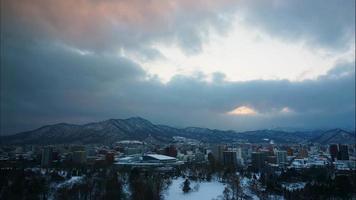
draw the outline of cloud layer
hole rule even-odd
[[[217,2],[212,0],[204,1],[191,1],[187,0],[179,1],[165,1],[153,0],[149,1],[135,0],[127,0],[119,1],[105,0],[101,1],[85,0],[73,1],[69,0],[57,1],[36,0],[28,1],[15,0],[5,2],[3,8],[5,20],[5,27],[9,30],[8,26],[19,25],[26,28],[26,34],[30,33],[33,37],[43,39],[43,37],[57,40],[71,46],[81,49],[100,51],[115,50],[119,48],[137,49],[144,48],[148,44],[156,39],[163,40],[176,41],[188,51],[198,51],[200,47],[202,40],[201,36],[206,29],[207,24],[213,25],[221,28],[221,21],[218,16],[218,11],[224,10],[229,8],[233,1],[225,0]],[[15,34],[21,34],[22,32],[15,28]]]
[[[322,46],[332,48],[344,48],[352,44],[355,40],[355,1],[351,0],[348,0],[341,2],[333,0],[321,0],[307,1],[309,0],[294,1],[272,0],[273,1],[263,0],[262,1],[256,0],[243,0],[243,10],[245,13],[246,19],[250,24],[259,26],[260,28],[268,31],[272,35],[277,35],[289,40],[295,41],[296,39],[303,40],[317,46]]]
[[[260,80],[244,82],[227,82],[217,78],[210,82],[205,82],[203,73],[194,77],[176,76],[169,82],[164,84],[153,78],[147,78],[146,73],[138,65],[127,59],[108,56],[74,54],[70,49],[55,46],[45,47],[29,48],[13,51],[7,51],[4,57],[2,74],[6,74],[2,79],[2,101],[2,130],[21,130],[25,127],[31,128],[45,124],[65,121],[78,123],[131,116],[142,116],[159,123],[165,123],[180,126],[189,125],[240,130],[278,126],[286,126],[309,127],[313,128],[333,126],[352,127],[354,122],[355,100],[355,78],[354,63],[348,63],[335,67],[326,75],[314,80],[299,82],[291,82],[287,80]],[[255,111],[249,115],[226,115],[233,109],[245,106]],[[281,112],[287,108],[293,112],[286,113]]]
[[[200,70],[190,75],[175,74],[168,82],[163,83],[154,75],[147,72],[140,62],[125,56],[125,52],[130,52],[143,59],[164,59],[153,44],[165,44],[174,43],[188,56],[200,54],[205,43],[209,43],[212,30],[222,35],[227,34],[231,27],[233,16],[239,15],[245,25],[279,40],[284,40],[288,43],[294,40],[305,41],[312,48],[325,49],[332,53],[354,48],[354,21],[354,1],[348,1],[343,5],[338,5],[337,1],[319,2],[274,1],[270,3],[263,1],[214,1],[113,1],[109,0],[99,1],[86,0],[74,1],[46,1],[38,0],[28,1],[12,0],[2,4],[1,79],[1,133],[7,134],[34,128],[50,123],[64,122],[83,123],[111,118],[124,118],[132,116],[141,116],[158,123],[176,126],[199,126],[213,128],[243,130],[286,126],[306,128],[332,128],[336,127],[355,128],[355,60],[339,60],[328,72],[313,79],[298,81],[282,79],[239,81],[228,81],[225,74],[221,72],[210,74]],[[261,68],[269,69],[267,64]]]

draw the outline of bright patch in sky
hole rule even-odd
[[[207,75],[207,80],[211,80],[211,75],[215,72],[221,72],[226,74],[226,80],[231,81],[243,81],[261,79],[268,80],[287,79],[293,81],[301,81],[307,79],[312,79],[324,74],[337,63],[343,61],[353,61],[355,56],[354,51],[354,45],[347,50],[338,52],[318,47],[314,47],[302,41],[287,41],[270,36],[260,30],[244,25],[243,21],[236,18],[235,22],[226,35],[219,34],[212,30],[210,32],[208,41],[203,41],[202,47],[202,51],[196,54],[190,55],[186,53],[176,44],[155,43],[151,46],[162,54],[163,58],[151,60],[142,59],[133,53],[128,52],[124,55],[136,61],[147,71],[152,75],[156,75],[160,78],[162,82],[168,82],[174,75],[193,75],[198,72],[202,72]]]
[[[293,112],[290,108],[286,107],[284,107],[281,111],[281,113],[292,113]]]
[[[232,115],[254,115],[258,113],[253,109],[246,106],[241,106],[239,107],[238,107],[233,110],[228,112],[227,114]]]

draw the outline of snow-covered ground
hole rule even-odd
[[[56,186],[57,188],[66,187],[70,188],[71,187],[75,184],[81,182],[83,178],[82,176],[74,176],[69,179],[61,183]]]
[[[254,200],[258,200],[260,199],[256,194],[251,191],[250,187],[252,180],[246,177],[242,177],[244,178],[241,178],[240,182],[242,190],[244,194],[245,195],[249,197]]]
[[[191,181],[190,185],[193,190],[186,194],[183,193],[181,186],[185,179],[181,178],[182,177],[172,180],[172,186],[171,184],[165,193],[164,191],[164,198],[167,200],[201,200],[222,199],[223,191],[226,185],[217,181],[205,182],[197,182]],[[242,191],[244,195],[247,199],[258,200],[260,199],[250,188],[252,181],[251,179],[244,177],[240,180]],[[199,189],[195,192],[193,188],[197,185],[199,185]],[[282,199],[280,198],[275,198],[271,197],[268,199]]]
[[[214,199],[223,194],[223,189],[224,191],[225,186],[224,184],[217,181],[205,182],[197,182],[191,181],[190,187],[193,189],[191,192],[184,194],[182,190],[181,186],[185,179],[181,178],[177,178],[177,179],[172,180],[172,183],[164,194],[164,199],[169,200],[209,200]],[[195,188],[197,184],[199,187],[196,192],[194,190],[194,186]]]
[[[54,200],[55,198],[55,192],[59,189],[64,187],[69,188],[73,187],[74,184],[80,183],[83,179],[83,177],[81,176],[74,176],[69,179],[63,182],[59,183],[55,183],[51,184],[50,188],[50,193],[48,197],[49,200]]]
[[[282,187],[287,189],[289,191],[299,190],[304,188],[306,184],[305,182],[297,182],[295,183],[282,183]]]
[[[268,199],[271,200],[285,200],[285,198],[283,196],[279,195],[268,195]]]

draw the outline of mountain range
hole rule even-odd
[[[153,138],[158,141],[165,142],[172,142],[174,136],[178,136],[211,143],[237,142],[264,143],[268,142],[281,143],[318,143],[322,144],[339,143],[355,143],[355,133],[341,129],[306,131],[297,131],[291,132],[280,130],[261,130],[242,132],[238,132],[230,130],[226,131],[221,130],[195,127],[181,128],[176,128],[164,125],[156,125],[145,119],[138,117],[133,117],[126,119],[111,119],[104,121],[91,123],[80,125],[62,123],[44,126],[38,129],[0,137],[0,144],[68,144],[72,143],[91,144],[109,144],[121,140],[144,140],[148,138]]]

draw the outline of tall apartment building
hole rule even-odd
[[[277,164],[280,166],[285,166],[287,163],[287,151],[276,151],[275,154],[276,152]]]
[[[50,167],[52,163],[53,159],[53,147],[49,146],[42,148],[41,166],[44,167]]]

